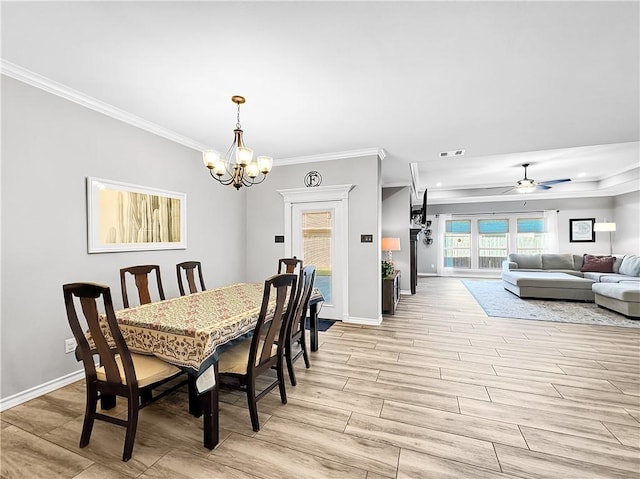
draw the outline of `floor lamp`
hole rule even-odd
[[[612,255],[613,248],[612,239],[612,232],[616,231],[616,222],[604,222],[600,223],[594,223],[594,232],[609,232],[610,246],[610,255]]]

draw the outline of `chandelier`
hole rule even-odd
[[[243,96],[234,95],[231,101],[237,104],[237,122],[234,131],[234,141],[223,158],[216,150],[207,150],[203,152],[203,163],[209,169],[211,177],[226,186],[232,184],[238,191],[242,186],[249,187],[263,182],[272,168],[273,160],[270,156],[258,156],[256,161],[253,160],[253,150],[245,146],[240,121],[240,105],[246,102]]]

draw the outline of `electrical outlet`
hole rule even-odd
[[[71,353],[75,351],[77,344],[76,339],[74,338],[68,338],[70,339],[65,339],[65,353]]]

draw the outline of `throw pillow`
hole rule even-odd
[[[583,265],[580,271],[583,272],[590,272],[613,273],[613,265],[615,261],[615,257],[611,256],[598,256],[586,254],[584,256]]]
[[[619,273],[619,270],[622,262],[624,258],[624,255],[614,255],[615,259],[615,261],[613,267],[613,272],[615,273]]]
[[[513,253],[509,255],[509,260],[518,264],[518,269],[542,269],[541,255],[537,254],[519,254]]]
[[[624,257],[620,266],[619,273],[630,276],[640,276],[640,256],[632,255],[628,255]]]
[[[542,254],[542,266],[544,270],[574,270],[575,266],[574,265],[573,256],[570,254]]]
[[[572,255],[573,259],[574,265],[575,270],[579,271],[582,268],[584,259],[584,255],[580,254],[581,255],[574,254]]]

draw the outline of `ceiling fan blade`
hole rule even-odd
[[[538,183],[538,185],[551,185],[560,183],[567,182],[571,181],[571,179],[566,178],[564,179],[559,179],[544,181]]]
[[[510,188],[502,192],[501,193],[501,194],[505,194],[510,192],[516,189],[517,188],[513,187],[511,188]]]
[[[553,187],[542,184],[538,184],[534,187],[537,189],[542,190],[547,190],[552,188]]]

